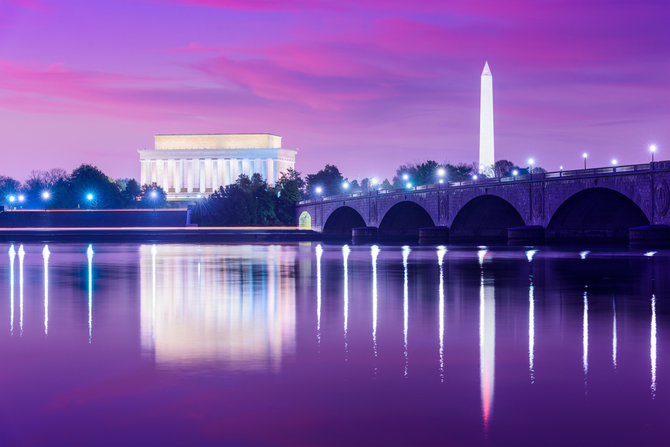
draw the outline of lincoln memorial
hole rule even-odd
[[[250,177],[255,173],[259,173],[272,186],[278,178],[280,173],[294,167],[297,150],[282,149],[280,135],[265,134],[213,134],[191,135],[155,135],[155,150],[139,150],[141,166],[141,185],[156,183],[166,191],[169,200],[183,200],[199,198],[209,194],[220,187],[234,183],[241,173]]]

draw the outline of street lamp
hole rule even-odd
[[[441,168],[439,169],[438,170],[438,176],[443,177],[445,174],[445,169]]]
[[[320,187],[316,187],[315,192],[320,195],[322,192],[322,188]]]
[[[406,186],[407,188],[411,188],[412,186],[412,184],[408,182]]]
[[[587,153],[585,153],[583,154],[584,164],[584,169],[587,169],[587,155],[588,157]]]
[[[342,186],[345,190],[349,188],[349,184],[348,182],[344,182]]]
[[[652,163],[654,163],[654,154],[657,148],[655,145],[651,145],[650,148],[651,155],[652,159]]]
[[[18,197],[18,201],[21,202],[22,202],[26,199],[25,198],[23,195],[19,195]]]
[[[516,180],[517,174],[518,176],[518,172],[517,170],[513,170],[512,174],[513,174],[514,179]]]
[[[408,180],[409,178],[408,174],[404,174],[403,177],[404,180]]]
[[[532,158],[528,160],[529,166],[529,173],[531,180],[532,178],[532,174],[533,170],[534,158],[533,160]]]
[[[45,212],[47,209],[47,205],[48,201],[50,198],[50,192],[48,191],[43,191],[41,195],[45,203]]]
[[[615,159],[612,160],[612,164],[615,168],[617,164],[617,160]]]
[[[151,199],[154,206],[153,205],[154,212],[156,208],[155,203],[157,196],[157,192],[154,190],[152,190],[150,194]]]
[[[475,180],[476,181],[478,177],[479,176],[475,175],[473,176],[473,180]]]

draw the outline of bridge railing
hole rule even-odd
[[[467,186],[476,186],[488,184],[508,183],[534,181],[549,179],[574,178],[604,175],[612,175],[631,172],[643,172],[652,170],[670,170],[670,161],[661,161],[657,162],[632,165],[616,166],[573,170],[565,170],[504,177],[484,178],[454,182],[449,182],[405,188],[399,188],[384,190],[373,190],[350,194],[343,194],[309,199],[298,202],[299,205],[305,205],[327,201],[341,200],[351,198],[391,194],[400,194],[406,192],[436,190]]]

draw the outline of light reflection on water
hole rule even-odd
[[[164,400],[148,392],[158,382],[167,396],[174,387],[198,388],[202,393],[215,393],[219,401],[248,402],[250,424],[259,409],[278,404],[294,419],[312,411],[315,416],[303,429],[315,424],[325,431],[341,426],[343,410],[351,405],[361,406],[359,434],[370,430],[389,443],[412,443],[412,425],[399,423],[413,417],[420,418],[429,443],[449,443],[443,433],[447,423],[457,444],[528,444],[510,420],[524,420],[534,427],[527,433],[543,436],[556,424],[581,424],[571,414],[591,415],[581,430],[597,432],[613,446],[632,439],[646,445],[663,444],[668,438],[659,409],[668,407],[668,337],[667,276],[670,252],[619,251],[558,249],[470,248],[327,245],[322,243],[303,245],[27,245],[8,245],[3,287],[6,305],[0,308],[0,317],[9,322],[7,337],[0,337],[0,350],[7,364],[24,365],[23,374],[4,378],[14,384],[0,408],[7,412],[46,370],[62,371],[63,377],[83,374],[82,383],[104,381],[121,364],[138,365],[124,376],[116,405],[131,412],[138,397],[159,408]],[[197,410],[225,417],[223,407],[193,398],[170,410],[177,420]],[[628,414],[646,418],[647,429],[623,422],[603,435],[612,418]],[[218,383],[241,377],[249,387],[240,395]],[[17,254],[20,337],[14,336]],[[580,443],[568,430],[547,444]],[[367,415],[383,414],[388,423],[379,429]],[[50,382],[48,394],[68,393],[59,382]],[[238,431],[230,440],[252,436],[252,445],[264,440]],[[207,440],[207,429],[192,433],[196,440]],[[59,405],[47,402],[38,406],[57,413]],[[90,407],[73,404],[84,420]],[[303,443],[284,431],[288,444]],[[83,338],[89,350],[76,348]],[[87,318],[87,338],[80,330]],[[94,396],[91,405],[105,405],[89,391]],[[341,443],[356,443],[356,438],[344,438]],[[433,425],[429,422],[435,413],[441,415]],[[215,382],[199,382],[200,374]],[[26,407],[26,414],[34,413],[37,407]],[[41,337],[34,338],[39,320]],[[117,417],[108,413],[110,427]]]

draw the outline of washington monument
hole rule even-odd
[[[481,77],[480,134],[479,157],[479,171],[488,175],[492,175],[495,161],[494,154],[494,134],[492,88],[492,74],[486,61]]]

